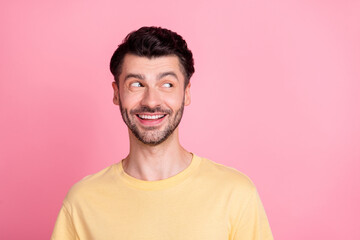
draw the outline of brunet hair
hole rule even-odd
[[[185,87],[188,85],[189,81],[195,70],[194,67],[194,62],[192,52],[188,49],[187,44],[181,36],[170,30],[158,27],[143,27],[128,34],[121,44],[117,48],[112,57],[110,63],[110,69],[117,84],[119,80],[119,75],[121,74],[123,61],[126,54],[133,54],[138,56],[152,58],[172,55],[176,55],[179,59],[185,79]]]

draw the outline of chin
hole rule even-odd
[[[143,136],[145,135],[139,136],[141,135],[136,132],[133,132],[133,133],[137,139],[141,142],[146,145],[155,146],[156,146],[166,141],[172,134],[172,131],[171,133],[163,134],[163,136],[156,136],[158,137],[150,136]]]

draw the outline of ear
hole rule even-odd
[[[184,105],[187,106],[191,103],[191,96],[190,91],[191,83],[189,82],[185,89],[185,96]]]
[[[119,91],[118,86],[116,82],[112,82],[112,86],[114,91],[113,102],[115,105],[119,105],[120,100],[119,99]]]

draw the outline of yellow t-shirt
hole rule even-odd
[[[121,161],[95,174],[86,177],[71,188],[64,201],[57,220],[51,239],[62,240],[74,239],[115,240],[119,239],[128,240],[236,240],[273,239],[266,215],[256,189],[254,185],[249,178],[235,169],[214,162],[205,158],[201,158],[193,154],[192,162],[186,169],[176,175],[169,178],[157,181],[146,181],[135,178],[129,175],[123,170]]]

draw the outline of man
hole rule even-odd
[[[179,143],[178,126],[182,117],[184,107],[190,104],[190,79],[195,69],[192,54],[183,38],[170,30],[154,27],[144,27],[129,34],[112,56],[110,68],[115,80],[112,84],[114,91],[113,102],[120,107],[122,117],[129,130],[130,152],[125,159],[93,175],[86,177],[72,187],[64,201],[53,232],[52,239],[93,239],[160,240],[179,239],[184,240],[273,239],[267,218],[255,187],[249,178],[236,170],[198,156],[184,149]]]

